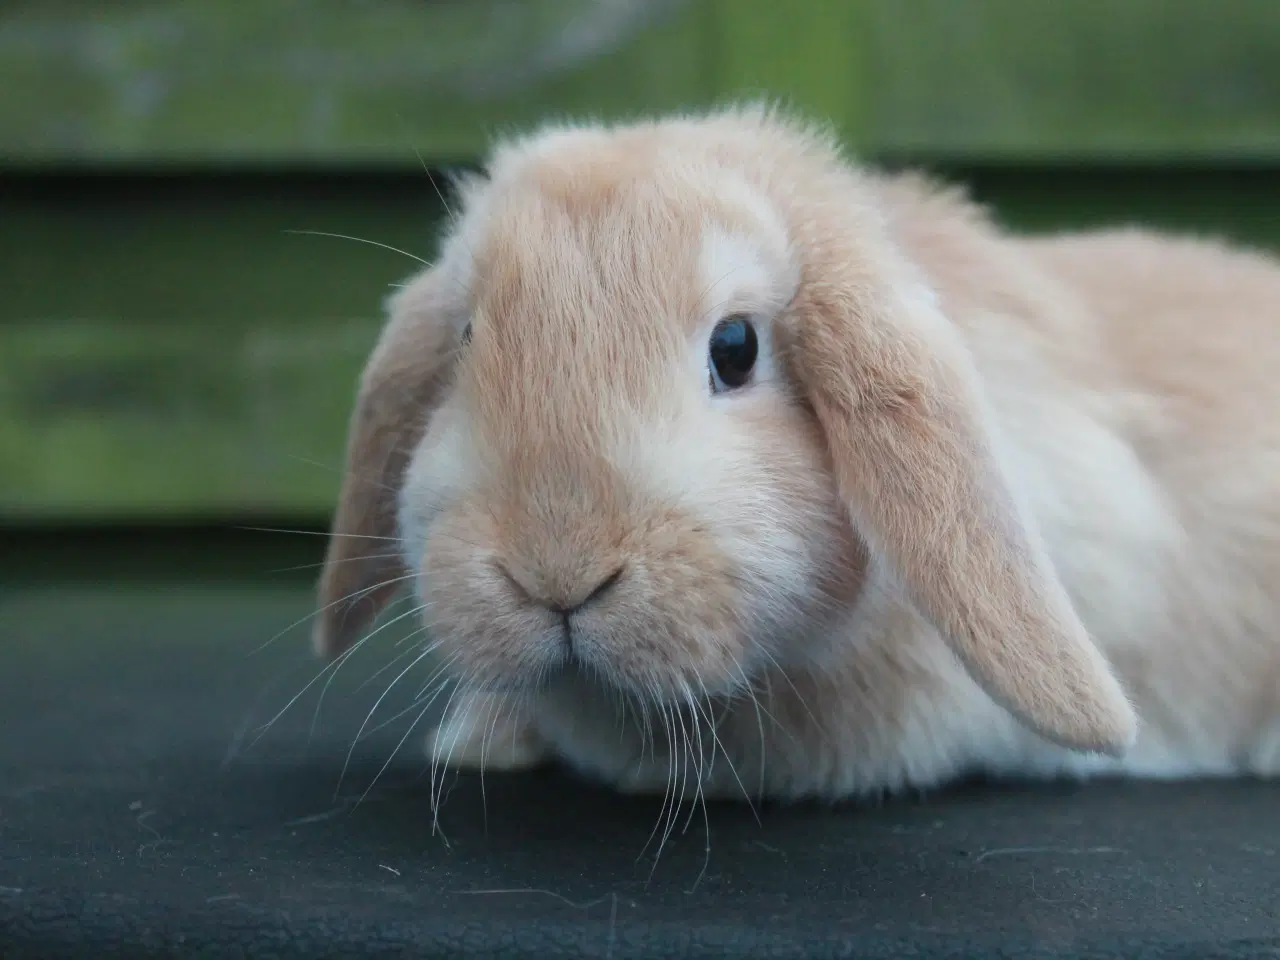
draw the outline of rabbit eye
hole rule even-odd
[[[709,348],[709,369],[712,392],[721,392],[742,387],[748,382],[757,358],[759,346],[755,330],[749,319],[743,316],[733,316],[720,321],[712,331]]]
[[[463,329],[461,336],[461,343],[464,345],[470,344],[472,337],[472,326],[470,322],[468,322]]]

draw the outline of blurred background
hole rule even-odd
[[[367,243],[297,232],[341,233],[430,258],[441,207],[433,180],[443,168],[474,162],[491,133],[528,126],[549,115],[617,117],[767,94],[832,121],[867,160],[924,167],[967,184],[1011,226],[1036,229],[1138,220],[1280,248],[1280,2],[1272,0],[449,0],[3,0],[0,16],[0,589],[34,581],[155,584],[162,580],[290,585],[286,607],[305,611],[323,537],[247,528],[323,531],[333,502],[355,379],[380,325],[383,296],[417,266],[407,257]]]
[[[475,163],[490,136],[556,116],[616,118],[766,95],[828,120],[866,161],[923,167],[968,186],[1008,226],[1033,230],[1139,221],[1280,250],[1280,0],[0,0],[0,735],[0,898],[44,886],[58,892],[39,922],[120,945],[125,930],[142,930],[152,956],[162,932],[226,908],[232,930],[285,951],[275,917],[301,916],[307,896],[341,904],[325,917],[323,938],[375,902],[416,911],[429,900],[397,899],[443,871],[498,893],[548,892],[580,914],[651,871],[653,809],[590,814],[563,831],[564,799],[517,783],[506,795],[463,789],[449,828],[460,854],[442,861],[427,802],[421,740],[442,692],[409,618],[376,636],[340,675],[312,658],[307,628],[358,375],[381,326],[383,298],[434,253],[442,170]],[[1265,891],[1268,849],[1227,842],[1249,806],[1232,800],[1171,848],[1178,884],[1120,860],[1108,882],[1032,857],[1021,874],[954,872],[985,829],[997,853],[1040,852],[1058,836],[1069,854],[1163,848],[1164,834],[1143,840],[1141,809],[1087,839],[1072,833],[1107,817],[1036,804],[1020,828],[1020,800],[956,816],[949,835],[926,809],[903,830],[944,851],[936,902],[912,855],[839,864],[840,884],[802,846],[827,847],[830,827],[797,830],[792,863],[761,842],[745,814],[716,835],[717,863],[701,890],[769,920],[810,895],[853,898],[879,931],[901,906],[925,924],[967,923],[965,899],[991,929],[1023,929],[1061,956],[1069,925],[1176,923],[1208,938],[1249,912],[1232,899],[1252,881]],[[676,853],[663,854],[674,917],[705,916],[689,895],[708,868],[698,823]],[[897,851],[892,817],[866,834],[869,851]],[[1158,801],[1154,821],[1176,816],[1177,801]],[[154,893],[174,909],[140,907]],[[1132,895],[1103,903],[1120,882]]]

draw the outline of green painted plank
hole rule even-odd
[[[846,138],[857,140],[863,133],[862,108],[866,93],[863,85],[859,3],[848,0],[808,0],[802,3],[787,3],[776,0],[712,0],[707,7],[714,10],[715,89],[718,98],[770,97],[832,122]]]
[[[123,180],[115,178],[6,182],[0,197],[0,383],[0,520],[201,519],[247,514],[323,518],[331,507],[357,373],[378,331],[380,300],[416,266],[400,254],[346,240],[287,234],[288,229],[326,230],[376,240],[428,258],[439,204],[429,180],[419,177],[202,177]],[[1212,232],[1280,249],[1280,171],[1102,171],[980,167],[956,171],[1012,225],[1037,229],[1137,220],[1161,226]]]
[[[975,197],[991,206],[995,215],[1010,228],[1032,232],[1122,225],[1136,223],[1177,233],[1209,236],[1280,253],[1280,165],[1264,168],[1241,168],[1207,171],[1174,167],[1136,169],[1125,164],[1112,169],[1091,167],[1051,168],[1025,166],[954,167],[949,176],[966,185]]]
[[[106,179],[9,181],[0,194],[0,374],[0,517],[214,516],[238,511],[323,514],[336,490],[343,435],[358,372],[379,329],[381,300],[418,265],[404,255],[352,240],[292,234],[287,230],[322,230],[373,240],[430,258],[440,206],[431,182],[423,175],[394,178]]]
[[[616,116],[695,105],[745,93],[775,93],[836,121],[868,153],[979,158],[1274,158],[1280,155],[1280,2],[1265,0],[815,0],[789,4],[762,0],[489,0],[356,3],[346,0],[272,0],[260,3],[178,0],[11,0],[0,7],[0,163],[101,162],[375,161],[412,165],[414,148],[433,158],[473,158],[494,130],[528,125],[548,114]]]
[[[1016,160],[1234,158],[1280,158],[1280,2],[1273,0],[908,0],[863,0],[865,143],[878,153]]]
[[[0,326],[0,515],[8,518],[192,516],[325,512],[337,490],[342,435],[359,370],[377,329],[367,321],[318,321],[308,329],[261,322],[253,329],[228,331],[177,325],[167,331],[144,326],[61,323]]]
[[[62,0],[58,3],[12,0],[0,7],[0,160],[13,164],[53,161],[377,160],[413,164],[413,149],[450,159],[474,156],[494,129],[527,125],[547,111],[603,114],[676,107],[706,97],[705,18],[699,3],[682,0],[631,0],[602,4],[586,0],[490,0],[354,3],[349,0],[272,0],[232,3],[223,0]]]
[[[430,178],[419,170],[402,175],[144,177],[0,178],[0,323],[71,319],[108,323],[196,324],[215,319],[219,324],[256,325],[263,317],[278,322],[310,322],[312,317],[367,316],[375,312],[388,287],[417,266],[411,256],[432,257],[440,201]],[[290,231],[327,231],[400,248],[403,255],[353,240],[297,234]]]

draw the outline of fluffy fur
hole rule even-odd
[[[614,126],[549,127],[496,146],[484,175],[460,183],[461,205],[438,260],[398,294],[361,384],[321,594],[316,647],[329,658],[343,654],[406,578],[413,584],[438,659],[464,688],[430,748],[455,763],[518,767],[553,757],[625,790],[825,799],[938,783],[962,774],[1272,775],[1280,763],[1280,263],[1256,254],[1134,230],[1024,239],[1000,231],[964,197],[912,176],[882,177],[848,162],[825,133],[766,109],[743,108]],[[708,388],[708,335],[727,314],[749,314],[761,336],[760,360],[746,388],[721,394]]]

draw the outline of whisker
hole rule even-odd
[[[359,237],[331,232],[310,230],[287,229],[283,232],[288,234],[316,236],[341,239],[366,244],[403,255],[425,266],[431,266],[430,261],[409,252],[381,242]]]
[[[459,222],[459,218],[456,211],[452,208],[446,199],[437,182],[435,177],[431,175],[430,171],[421,154],[415,146],[411,145],[413,151],[423,168],[433,189],[445,210],[451,221],[456,226]]]
[[[377,554],[365,554],[358,556],[291,566],[282,568],[275,568],[264,571],[265,576],[307,570],[319,569],[331,564],[342,563],[360,562],[369,560],[388,559],[400,559],[404,555],[399,551],[391,553]]]
[[[502,705],[501,698],[488,697],[491,717],[485,733],[482,737],[480,762],[479,779],[482,804],[482,823],[485,836],[488,837],[488,825],[487,796],[485,780],[485,771],[486,761],[490,744],[498,723]]]
[[[672,751],[668,749],[668,773],[662,801],[655,823],[637,859],[642,858],[657,835],[660,827],[665,819],[665,813],[670,796],[671,788],[671,777]],[[648,683],[651,698],[663,727],[663,732],[669,742],[673,739],[670,729],[666,708],[658,693],[655,681],[650,679]],[[653,759],[656,763],[656,735],[655,740]]]
[[[377,699],[367,715],[356,735],[356,737],[348,751],[339,778],[338,785],[335,797],[340,790],[351,760],[354,750],[370,720],[384,699],[406,674],[423,659],[430,655],[429,648],[418,655],[409,665],[402,670]]]
[[[294,664],[286,667],[273,678],[266,681],[245,713],[244,719],[228,747],[222,763],[222,768],[226,769],[238,758],[243,751],[252,748],[253,742],[248,747],[244,746],[245,739],[256,729],[252,721],[253,716],[258,710],[295,671],[298,665]]]
[[[713,740],[713,752],[717,747],[725,758],[726,763],[753,816],[756,820],[758,825],[762,825],[759,814],[756,809],[755,803],[752,797],[746,789],[727,749],[718,734],[716,719],[703,711],[709,725],[709,730]]]
[[[396,116],[410,149],[414,154],[428,180],[431,184],[446,213],[454,224],[458,224],[458,217],[456,213],[451,207],[440,189],[430,169],[423,156],[414,143],[410,135],[410,129],[402,114],[397,111]]]
[[[404,650],[391,660],[378,669],[370,676],[361,682],[353,692],[359,692],[387,671],[392,669],[404,659],[422,651],[422,645],[417,645]],[[426,627],[420,627],[396,643],[397,648],[407,641],[426,634]],[[428,644],[431,650],[437,649],[438,641]]]
[[[761,647],[761,651],[773,666],[778,674],[787,684],[795,696],[797,701],[814,725],[817,730],[822,731],[824,728],[810,708],[807,702],[793,682],[787,672],[770,652]]]
[[[343,662],[360,648],[368,638],[367,636],[355,643],[332,661],[324,665],[318,673],[296,694],[288,702],[281,710],[261,727],[258,733],[248,746],[252,748],[269,730],[306,692],[312,686],[328,673],[339,669]]]
[[[391,542],[404,544],[403,538],[398,536],[392,537],[367,534],[347,534],[329,531],[307,530],[250,526],[238,526],[234,529],[250,532],[276,533],[281,534],[328,537],[345,537],[349,538]]]
[[[692,722],[697,733],[697,747],[699,754],[699,763],[697,793],[694,803],[694,809],[700,806],[702,811],[704,827],[704,859],[702,867],[689,892],[695,892],[709,868],[711,851],[710,830],[710,822],[706,790],[707,780],[714,766],[715,754],[713,749],[709,766],[707,763],[702,739],[701,726],[695,715]],[[686,695],[695,714],[701,712],[701,708],[692,690],[686,688]],[[716,736],[713,726],[710,730],[712,736]],[[685,829],[688,830],[688,821]]]
[[[248,654],[246,658],[255,656],[294,629],[333,607],[353,599],[406,580],[413,579],[413,574],[388,579],[368,587],[361,588],[314,610],[290,624]]]
[[[362,735],[361,740],[368,739],[406,715],[418,709],[424,705],[423,697],[415,697],[409,705],[389,718],[370,728]],[[448,678],[437,680],[436,693],[426,701],[426,706],[430,706],[435,698],[450,682]]]
[[[420,700],[427,692],[430,687],[443,677],[449,668],[456,662],[460,655],[457,651],[447,657],[437,668],[430,678],[419,688],[414,697],[415,702]],[[435,649],[437,645],[433,645],[433,650]]]
[[[679,744],[679,787],[669,811],[668,819],[659,851],[659,856],[670,838],[678,821],[679,805],[686,803],[691,751],[688,729],[685,723],[682,711],[673,703],[672,708],[673,720],[679,724],[680,739]]]
[[[707,771],[707,760],[703,742],[702,726],[692,690],[686,682],[683,689],[684,699],[691,711],[689,729],[692,735],[689,739],[696,762],[694,766],[695,784],[695,792],[685,824],[681,831],[682,835],[687,832],[698,809],[698,800],[702,796]]]
[[[336,677],[342,664],[347,658],[343,657],[338,660],[338,667],[333,670],[321,689],[314,711],[309,739],[313,736],[318,722],[323,700],[329,688]],[[422,610],[422,606],[417,606],[395,617],[373,630],[352,647],[353,650],[363,645],[374,636],[399,621],[417,614]]]
[[[764,793],[766,760],[766,740],[763,723],[761,706],[754,683],[748,679],[745,669],[740,660],[735,663],[739,674],[743,677],[744,688],[749,696],[753,707],[758,729],[759,764],[758,783],[758,797],[763,797]]]
[[[705,756],[702,740],[701,724],[697,715],[698,712],[693,693],[686,683],[683,692],[683,698],[692,710],[694,715],[690,717],[690,727],[693,733],[694,745],[697,757],[697,763],[695,771],[696,779],[695,785],[696,791],[700,791],[704,774]],[[695,792],[695,802],[691,805],[688,818],[681,832],[686,833],[697,809]]]
[[[357,800],[353,808],[358,807],[373,789],[380,778],[386,771],[405,742],[429,710],[429,706],[423,709],[408,728],[369,785]]]
[[[433,745],[431,756],[430,799],[433,816],[433,832],[438,826],[440,804],[443,793],[443,778],[447,773],[447,769],[441,770],[439,752]],[[441,724],[451,722],[451,707],[461,685],[454,685],[450,691],[441,714]],[[441,780],[438,793],[436,775],[439,769],[441,774]]]
[[[443,762],[443,771],[452,770],[452,757],[464,730],[458,729],[450,743],[449,748]],[[474,715],[476,701],[481,694],[473,689],[468,695],[468,700],[466,706],[459,709],[469,717]],[[472,728],[471,724],[467,724],[465,731],[469,736]],[[445,798],[442,791],[440,798],[441,805]],[[443,773],[442,775],[442,789],[443,787]]]

